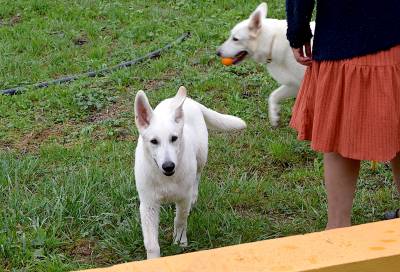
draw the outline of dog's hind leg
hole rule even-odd
[[[271,125],[274,127],[278,126],[279,119],[280,119],[279,115],[280,109],[280,102],[284,99],[291,97],[295,97],[297,96],[298,88],[299,87],[295,86],[282,85],[271,93],[269,97],[268,102],[269,117]]]
[[[144,244],[147,254],[147,259],[157,258],[160,257],[160,249],[158,241],[159,214],[160,206],[158,205],[152,205],[141,203],[140,206],[140,211],[142,231],[144,240]]]
[[[176,215],[174,221],[174,243],[184,247],[188,245],[186,232],[187,230],[187,221],[190,210],[190,206],[191,202],[190,199],[184,199],[184,200],[177,202],[176,203]]]

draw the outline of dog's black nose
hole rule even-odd
[[[217,50],[216,55],[220,57],[221,57],[221,53],[220,50]]]
[[[164,162],[162,165],[162,169],[167,173],[172,173],[174,171],[175,165],[172,161],[166,161],[168,162]]]

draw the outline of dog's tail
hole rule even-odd
[[[200,104],[199,103],[204,118],[207,126],[207,128],[214,130],[223,131],[230,131],[241,130],[245,128],[246,128],[246,123],[241,119],[237,117],[230,115],[222,114],[212,110]]]

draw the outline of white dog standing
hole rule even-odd
[[[218,48],[217,55],[226,58],[234,58],[233,63],[236,64],[248,56],[256,62],[266,64],[268,70],[270,74],[281,86],[270,94],[268,102],[269,104],[269,117],[272,126],[277,126],[279,121],[280,100],[297,96],[298,91],[305,72],[305,67],[296,62],[289,44],[286,37],[287,24],[286,20],[267,19],[267,3],[261,3],[248,19],[237,24],[231,31],[230,37]],[[312,22],[311,27],[313,31],[315,26]]]
[[[174,243],[178,243],[183,246],[187,246],[187,238],[186,233],[188,216],[192,205],[197,201],[198,187],[201,172],[206,163],[208,151],[208,128],[224,131],[240,130],[246,127],[245,122],[239,118],[218,113],[186,97],[186,91],[185,87],[180,87],[175,97],[162,101],[153,111],[144,92],[140,91],[136,94],[135,105],[135,121],[140,134],[135,155],[135,175],[136,185],[140,200],[140,212],[143,236],[148,259],[161,256],[158,240],[159,212],[161,203],[174,202],[176,206],[176,216],[174,222]]]

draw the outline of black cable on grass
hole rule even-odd
[[[114,72],[114,71],[132,66],[132,65],[140,63],[148,59],[158,58],[164,50],[165,51],[169,49],[175,45],[184,41],[190,36],[190,32],[188,32],[183,34],[174,41],[159,49],[151,52],[146,55],[130,61],[123,62],[115,66],[109,68],[105,68],[100,70],[89,72],[79,74],[65,77],[53,80],[47,82],[43,82],[31,85],[34,88],[45,88],[51,85],[61,84],[70,82],[80,78],[91,77],[98,77],[103,76],[106,74]],[[7,95],[13,95],[18,94],[25,90],[27,87],[20,86],[10,89],[0,90],[0,94]]]

